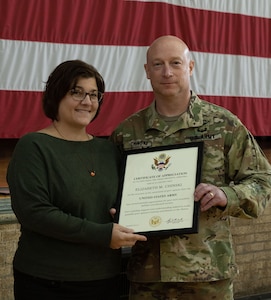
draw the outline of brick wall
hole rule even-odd
[[[239,267],[239,275],[235,278],[234,285],[235,296],[244,296],[256,294],[271,293],[271,230],[270,232],[271,224],[271,204],[260,218],[251,220],[233,219],[232,222],[232,230],[234,243],[234,247],[236,252],[236,260]]]
[[[239,275],[235,278],[234,285],[235,296],[238,297],[271,292],[271,211],[271,204],[266,210],[263,216],[258,219],[247,220],[237,219],[232,219],[232,229],[236,255],[236,260],[240,271]],[[13,294],[12,261],[15,250],[17,246],[17,242],[19,235],[19,225],[16,223],[10,223],[6,224],[0,224],[0,300],[13,300]]]
[[[5,224],[0,224],[0,300],[13,300],[13,285],[12,266],[12,262],[14,253],[17,246],[17,242],[19,235],[19,225],[16,223],[9,223]],[[1,215],[0,218],[1,220]]]
[[[271,214],[271,203],[266,209],[263,215],[256,219],[247,220],[243,219],[232,218],[232,230],[235,250],[236,252],[236,260],[240,271],[234,282],[235,296],[244,296],[256,294],[271,293]],[[267,139],[259,139],[259,143],[271,164],[271,141],[270,137]]]

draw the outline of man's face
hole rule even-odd
[[[147,64],[145,65],[145,69],[147,77],[151,82],[154,91],[157,96],[166,97],[176,97],[184,91],[190,90],[190,78],[195,63],[190,59],[187,47],[178,40],[165,38],[152,45],[149,50],[147,57]]]

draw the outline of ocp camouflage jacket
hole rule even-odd
[[[206,212],[201,212],[199,218],[199,233],[148,238],[148,242],[139,242],[132,248],[132,255],[128,267],[128,276],[131,281],[144,282],[154,282],[161,281],[165,282],[176,281],[184,282],[211,281],[232,278],[237,272],[230,228],[230,217],[255,218],[262,214],[271,197],[271,166],[253,137],[237,117],[227,110],[221,107],[199,99],[197,95],[192,92],[188,110],[180,116],[176,122],[170,126],[155,112],[155,101],[148,107],[134,114],[119,125],[110,138],[123,150],[187,143],[200,141],[204,141],[201,182],[215,185],[224,191],[227,197],[228,203],[225,209],[213,207]]]

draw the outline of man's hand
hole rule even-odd
[[[226,207],[227,203],[227,198],[224,192],[216,186],[210,184],[200,183],[196,188],[194,194],[194,198],[196,202],[200,201],[200,205],[201,211],[206,211],[212,207],[214,206],[223,208]]]

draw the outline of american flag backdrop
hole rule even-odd
[[[195,62],[195,69],[192,79],[192,89],[204,99],[225,107],[237,115],[255,136],[271,136],[271,0],[158,0],[154,1],[140,0],[0,0],[0,138],[17,138],[28,132],[43,128],[51,122],[43,116],[41,105],[41,97],[45,82],[53,69],[61,62],[72,59],[81,59],[95,66],[104,77],[106,85],[106,94],[100,115],[89,127],[89,132],[95,135],[108,136],[119,122],[135,111],[148,105],[153,99],[150,83],[146,78],[144,71],[145,56],[147,48],[155,38],[162,35],[171,34],[180,37],[188,44]]]

